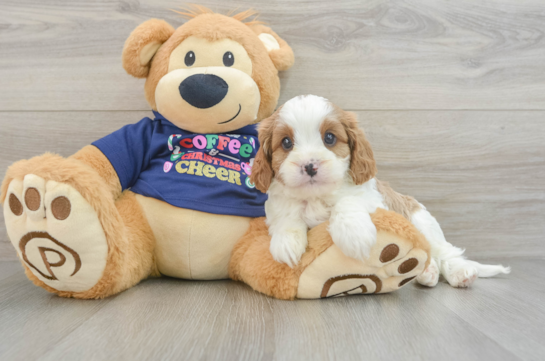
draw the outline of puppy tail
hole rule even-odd
[[[505,274],[509,274],[511,272],[511,268],[509,267],[505,267],[502,265],[487,265],[478,263],[478,262],[467,260],[467,262],[468,262],[478,270],[478,277],[483,278],[492,277],[501,273]]]

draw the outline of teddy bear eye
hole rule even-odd
[[[190,51],[186,54],[185,59],[185,65],[189,67],[193,65],[195,62],[195,55],[193,51]]]
[[[224,53],[223,58],[223,62],[225,66],[230,67],[234,64],[234,56],[231,52],[227,51],[229,52]]]
[[[288,137],[283,138],[281,145],[282,144],[283,149],[288,150],[289,150],[293,147],[293,143],[291,139]]]

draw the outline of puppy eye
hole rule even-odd
[[[289,150],[293,147],[293,143],[291,139],[289,137],[285,137],[282,141],[282,145],[283,149],[288,150]]]
[[[325,134],[324,139],[324,143],[329,146],[331,146],[335,145],[336,141],[336,136],[333,134],[328,132],[328,133]]]
[[[229,51],[225,53],[223,57],[223,62],[225,66],[230,67],[234,64],[234,55],[230,52]]]
[[[185,61],[185,65],[189,67],[193,65],[195,62],[195,55],[193,51],[189,51],[186,55],[184,61]]]

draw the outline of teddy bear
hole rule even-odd
[[[289,45],[267,26],[250,18],[256,14],[248,10],[232,16],[217,14],[201,6],[182,13],[190,19],[176,29],[163,20],[151,19],[138,26],[127,39],[122,54],[123,67],[132,76],[145,79],[144,93],[154,115],[129,125],[83,148],[68,158],[49,153],[14,163],[7,171],[0,193],[8,235],[30,280],[41,287],[60,296],[86,299],[103,298],[123,291],[150,277],[166,276],[196,280],[232,279],[244,282],[257,291],[280,299],[321,298],[354,294],[391,292],[401,287],[422,272],[429,263],[429,246],[421,234],[402,216],[386,210],[379,210],[371,217],[377,229],[377,243],[366,262],[347,257],[333,244],[325,223],[309,230],[307,251],[294,268],[274,261],[269,251],[270,238],[265,220],[264,205],[267,195],[256,189],[250,178],[253,161],[259,146],[257,123],[274,112],[280,93],[279,71],[287,70],[294,62],[294,54]]]

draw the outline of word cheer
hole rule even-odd
[[[240,176],[239,172],[221,167],[214,167],[213,165],[198,161],[188,161],[184,160],[176,163],[176,171],[180,173],[185,173],[193,175],[204,176],[209,178],[213,178],[215,177],[221,181],[227,181],[234,184],[241,185]]]
[[[221,181],[226,181],[234,184],[241,185],[240,174],[241,166],[232,162],[201,153],[187,153],[182,156],[181,161],[177,162],[175,168],[178,173],[186,173],[191,175],[204,176],[209,178],[213,178],[215,177]],[[203,162],[193,160],[191,159],[202,160]],[[214,167],[214,165],[218,165],[221,167]]]

